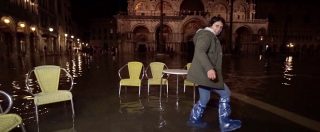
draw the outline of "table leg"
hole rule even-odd
[[[178,96],[178,85],[179,81],[178,76],[177,74],[177,88],[176,93]]]
[[[160,95],[159,96],[161,101],[162,88],[162,78],[163,80],[162,76],[161,78],[160,82],[161,80],[160,85]]]

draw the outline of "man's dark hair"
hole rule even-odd
[[[225,21],[224,18],[223,18],[219,16],[214,16],[210,19],[209,24],[208,26],[212,26],[215,22],[220,21],[221,21],[223,25],[225,25]]]

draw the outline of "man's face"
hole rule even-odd
[[[221,32],[223,28],[223,23],[220,21],[216,21],[218,22],[213,23],[211,27],[212,28],[215,35],[219,35]]]

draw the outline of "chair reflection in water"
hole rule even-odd
[[[49,65],[44,65],[42,66],[38,66],[36,67],[28,73],[25,82],[26,80],[26,86],[29,92],[33,95],[34,99],[36,118],[37,125],[39,125],[39,121],[38,106],[48,104],[66,101],[71,101],[72,115],[73,120],[75,116],[73,98],[71,91],[73,87],[73,78],[69,72],[65,69],[60,67],[61,66]],[[62,89],[63,85],[58,85],[62,82],[59,80],[65,79],[66,77],[67,83],[70,83],[69,89],[67,90]],[[36,91],[35,87],[37,86],[40,87],[40,92],[34,92]],[[36,81],[38,85],[36,85],[32,84],[32,81]],[[34,80],[34,75],[36,78],[36,80]]]
[[[163,77],[163,71],[164,69],[168,69],[168,68],[164,63],[160,62],[151,62],[147,68],[146,67],[145,74],[148,79],[148,94],[149,96],[150,86],[151,85],[160,85],[165,84],[167,89],[167,95],[168,93],[168,80],[166,79],[161,78]],[[152,73],[151,74],[151,76],[148,76],[148,72]],[[162,79],[162,83],[161,81]]]
[[[119,79],[120,77],[119,88],[119,98],[121,94],[121,87],[124,86],[138,87],[139,89],[139,98],[141,94],[141,87],[142,79],[144,76],[144,68],[143,63],[136,61],[131,61],[133,62],[129,62],[121,67],[118,71]],[[129,68],[127,69],[129,76],[128,78],[122,78],[121,74],[125,67]]]
[[[12,100],[11,96],[5,92],[0,90],[0,132],[6,132],[10,131],[18,126],[19,127],[21,127],[21,130],[24,132],[26,131],[24,126],[22,122],[22,118],[18,115],[13,113],[8,113],[11,109],[13,103]],[[7,103],[7,104],[4,103],[8,102]]]

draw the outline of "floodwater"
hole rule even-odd
[[[120,98],[118,95],[118,87],[119,79],[117,70],[127,62],[135,60],[143,62],[145,67],[152,61],[164,61],[169,68],[182,68],[188,63],[187,57],[178,55],[172,56],[164,55],[142,54],[133,54],[117,55],[115,58],[110,55],[92,55],[77,53],[72,55],[50,56],[33,56],[29,58],[9,59],[1,60],[0,65],[0,89],[5,91],[12,95],[14,102],[11,112],[19,114],[23,118],[27,131],[56,132],[67,132],[71,131],[84,132],[206,132],[219,131],[217,113],[217,95],[213,94],[205,113],[204,120],[209,123],[209,127],[200,129],[187,126],[186,122],[193,104],[196,99],[193,98],[193,92],[192,88],[187,88],[186,93],[183,93],[183,77],[179,75],[179,93],[176,95],[176,76],[169,76],[169,93],[167,98],[164,89],[161,98],[159,95],[159,87],[155,86],[151,87],[150,95],[147,94],[147,88],[146,79],[143,80],[143,85],[140,99],[138,95],[138,88],[130,87],[122,90]],[[319,57],[298,57],[281,55],[272,57],[267,67],[265,65],[265,60],[253,55],[249,56],[239,56],[225,55],[223,69],[225,80],[233,93],[242,95],[262,102],[295,114],[319,124],[320,118],[320,110],[318,98],[319,94],[320,67]],[[33,67],[41,65],[58,65],[68,70],[74,78],[75,84],[72,90],[74,100],[76,116],[72,120],[70,103],[57,103],[48,105],[40,106],[40,122],[38,128],[35,121],[34,105],[31,94],[27,92],[25,81],[26,75]],[[268,132],[281,131],[299,132],[310,131],[317,129],[300,124],[293,120],[287,119],[274,113],[238,99],[233,95],[231,104],[232,108],[232,117],[242,120],[243,124],[242,128],[238,130],[243,132],[264,131]],[[61,81],[63,88],[68,83],[65,79]]]

